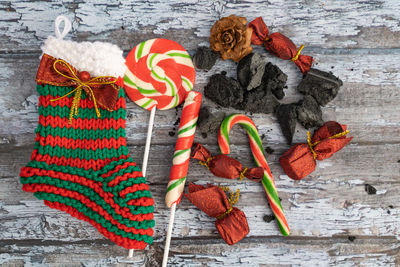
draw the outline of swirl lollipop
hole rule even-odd
[[[183,100],[188,99],[183,110],[181,123],[189,118],[192,125],[190,137],[183,133],[178,135],[178,139],[171,174],[171,179],[168,189],[168,199],[173,202],[172,206],[168,205],[171,209],[170,220],[167,235],[165,254],[164,260],[166,265],[166,259],[168,256],[168,250],[176,206],[179,202],[183,188],[189,160],[188,156],[186,160],[182,160],[182,153],[190,149],[191,145],[188,141],[193,142],[194,131],[200,106],[201,94],[194,92],[193,96],[189,94],[193,87],[195,80],[195,70],[191,58],[184,48],[176,42],[165,39],[153,39],[140,43],[127,55],[126,62],[127,69],[124,78],[124,84],[125,90],[129,98],[141,107],[151,111],[146,142],[142,169],[144,177],[146,173],[153,124],[156,109],[165,110],[173,108],[181,104]],[[196,108],[189,108],[195,104],[192,102],[197,102]],[[129,250],[129,256],[133,256],[133,250]],[[182,128],[180,124],[180,133]],[[200,94],[199,98],[196,94]],[[180,144],[184,144],[183,148]]]
[[[192,90],[195,79],[195,70],[191,58],[184,48],[176,42],[166,39],[152,39],[141,43],[134,48],[128,55],[126,60],[127,70],[124,77],[125,90],[130,99],[140,106],[150,111],[155,107],[161,110],[165,110],[173,108],[179,105],[185,98],[188,92]]]

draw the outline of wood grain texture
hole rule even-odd
[[[260,185],[249,181],[229,181],[212,177],[204,167],[192,161],[190,166],[189,181],[205,184],[211,182],[238,188],[242,192],[238,207],[246,213],[250,228],[250,234],[237,245],[228,246],[218,236],[212,220],[184,199],[177,210],[170,256],[170,266],[400,266],[400,260],[400,94],[400,75],[398,69],[400,54],[400,2],[395,0],[313,1],[302,0],[236,1],[177,0],[169,1],[112,1],[106,0],[74,1],[37,1],[0,1],[0,141],[0,266],[160,266],[169,211],[163,204],[177,131],[173,125],[180,116],[181,109],[158,112],[155,121],[148,173],[148,179],[156,204],[155,244],[144,251],[136,251],[132,259],[126,259],[126,251],[106,240],[92,227],[65,214],[48,208],[30,194],[21,191],[18,177],[20,168],[28,162],[33,146],[34,133],[37,123],[37,96],[34,79],[40,56],[40,46],[46,37],[53,34],[53,21],[57,15],[63,14],[73,20],[73,30],[69,37],[78,41],[108,41],[118,45],[127,53],[134,45],[146,39],[161,37],[177,40],[193,54],[199,44],[207,45],[209,29],[219,17],[234,14],[246,16],[249,20],[261,15],[273,31],[279,31],[287,35],[298,45],[305,44],[304,53],[315,56],[317,68],[332,72],[344,81],[344,85],[335,100],[323,108],[324,119],[348,124],[353,140],[351,144],[331,158],[319,163],[316,171],[303,181],[293,181],[284,174],[278,162],[279,156],[288,148],[273,115],[251,114],[263,138],[264,147],[270,147],[275,151],[267,157],[293,234],[287,238],[281,237],[274,221],[266,222],[262,217],[272,214]],[[149,113],[128,102],[127,132],[129,149],[133,158],[140,164],[142,158]],[[284,103],[292,102],[302,98],[295,89],[302,76],[292,62],[280,60],[265,53],[262,48],[255,48],[270,61],[279,66],[289,77]],[[246,165],[253,166],[245,132],[236,126],[231,134],[232,155]],[[235,63],[219,61],[210,72],[197,71],[195,90],[202,92],[211,75],[227,69],[229,76],[235,77]],[[198,133],[195,140],[204,143],[214,153],[218,152],[216,134],[204,138]],[[298,125],[293,142],[305,142],[306,130]],[[236,110],[220,108],[204,97],[202,105],[229,113]],[[371,184],[378,190],[376,195],[367,195],[364,184]]]

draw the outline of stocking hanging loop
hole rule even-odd
[[[68,33],[71,30],[72,26],[70,21],[66,16],[60,15],[55,20],[55,33],[57,38],[59,39],[63,39]],[[60,25],[63,21],[64,23],[64,27],[61,33],[60,30]]]

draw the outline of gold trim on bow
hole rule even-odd
[[[56,101],[61,99],[73,93],[75,93],[73,98],[72,105],[69,117],[69,122],[71,125],[73,116],[77,116],[78,114],[79,106],[82,94],[82,88],[90,96],[94,104],[94,109],[95,107],[97,117],[100,118],[101,115],[98,106],[93,90],[91,86],[98,85],[103,85],[114,84],[118,80],[114,77],[110,76],[99,76],[91,79],[85,82],[80,79],[77,74],[76,70],[73,69],[70,64],[65,61],[61,59],[54,60],[53,67],[55,72],[64,77],[71,80],[76,84],[76,88],[70,92],[62,96],[55,99],[51,99],[50,101]],[[65,66],[69,69],[71,76],[63,73],[57,68],[57,64],[61,64]]]

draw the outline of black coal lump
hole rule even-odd
[[[199,46],[201,47],[198,47],[194,56],[193,57],[193,62],[196,67],[196,68],[201,69],[209,70],[215,65],[216,61],[219,57],[219,55],[211,49],[209,47],[203,46]]]
[[[265,70],[265,66],[264,58],[260,54],[256,53],[251,53],[239,61],[237,68],[237,78],[240,83],[245,90],[249,91],[260,86],[261,85]]]
[[[275,218],[276,217],[272,214],[270,215],[265,215],[263,216],[263,220],[268,223],[274,220]]]
[[[365,190],[367,193],[367,194],[371,195],[376,194],[377,191],[376,188],[369,184],[365,184]]]
[[[357,238],[354,236],[348,236],[348,240],[352,242],[355,242],[353,241]]]
[[[297,111],[298,107],[297,104],[283,104],[278,107],[275,114],[279,123],[282,132],[286,139],[288,144],[291,145],[296,126],[297,118]]]
[[[275,65],[270,62],[268,62],[265,67],[264,76],[263,74],[262,82],[266,90],[270,90],[275,97],[280,100],[285,96],[285,94],[283,90],[286,88],[287,76],[279,67]]]
[[[217,135],[219,129],[222,122],[226,115],[224,112],[217,112],[211,113],[208,107],[202,107],[200,110],[197,125],[198,130],[202,133],[213,134]]]
[[[262,85],[254,89],[245,93],[245,99],[243,103],[238,109],[243,109],[250,112],[257,113],[267,113],[265,114],[273,113],[279,105],[279,103],[270,90],[266,90]]]
[[[298,91],[306,95],[310,95],[314,97],[317,102],[322,106],[324,106],[335,98],[339,90],[343,83],[338,77],[334,76],[331,72],[327,72],[312,68],[311,68],[309,72],[305,75],[300,83],[297,87]]]
[[[225,75],[223,74],[215,74],[210,77],[209,83],[205,86],[204,93],[205,96],[210,99],[214,102],[224,107],[233,107],[243,102],[243,89],[238,81]]]
[[[322,112],[320,106],[317,102],[312,96],[308,95],[304,96],[303,100],[298,103],[297,114],[298,121],[307,129],[315,127],[319,127],[323,125],[322,114]]]

